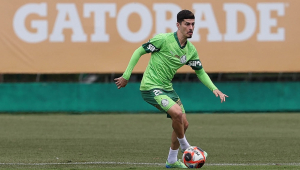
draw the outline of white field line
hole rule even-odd
[[[142,165],[159,166],[163,166],[166,164],[164,163],[142,163],[124,162],[72,162],[68,163],[0,163],[0,165],[27,165],[31,166],[52,165],[98,165],[104,164],[119,165]],[[206,166],[255,166],[274,165],[281,165],[296,166],[300,166],[300,163],[253,163],[243,164],[225,163],[207,163]]]

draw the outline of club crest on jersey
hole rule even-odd
[[[181,58],[180,56],[180,62],[183,64],[187,62],[187,58],[184,54]]]
[[[165,107],[169,104],[169,101],[167,99],[163,99],[161,102],[162,106]]]
[[[184,55],[180,57],[179,56],[174,54],[171,50],[170,53],[180,60],[181,63],[183,64],[187,62],[187,58],[186,55]]]

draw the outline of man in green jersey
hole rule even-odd
[[[216,97],[220,97],[221,102],[225,102],[225,98],[229,96],[224,94],[214,85],[202,66],[196,49],[192,43],[186,40],[192,37],[195,21],[194,14],[188,10],[182,10],[177,15],[177,26],[178,30],[174,33],[170,33],[158,34],[140,47],[133,53],[126,70],[121,77],[115,79],[115,83],[119,89],[126,86],[130,77],[132,71],[141,56],[147,53],[151,53],[150,61],[144,73],[140,88],[143,99],[160,110],[167,113],[167,117],[171,118],[173,130],[171,138],[171,145],[168,158],[166,162],[166,168],[186,168],[186,166],[179,160],[177,158],[179,147],[183,151],[190,146],[185,136],[185,132],[188,127],[188,123],[184,108],[178,96],[174,90],[171,82],[177,70],[184,65],[189,65],[195,72],[200,81],[212,91]],[[206,151],[205,154],[207,156]]]

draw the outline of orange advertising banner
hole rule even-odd
[[[49,1],[31,0],[14,1],[10,0],[1,0],[0,5],[0,73],[122,73],[126,68],[134,50],[158,33],[173,32],[177,31],[176,22],[176,15],[182,9],[189,9],[195,13],[195,28],[193,36],[190,40],[197,49],[203,66],[207,72],[300,72],[300,36],[299,32],[300,22],[300,0],[211,0],[197,1],[187,0],[183,1],[177,0],[134,1],[128,0],[88,0],[84,1],[78,0],[53,0]],[[147,54],[142,57],[132,72],[140,73],[144,71],[151,55]],[[194,72],[190,67],[184,66],[178,72]]]

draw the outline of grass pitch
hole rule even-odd
[[[57,114],[24,114],[20,115],[2,114],[0,118],[0,169],[126,169],[163,169],[168,153],[170,145],[170,136],[172,131],[170,119],[165,118],[166,114],[97,114],[79,115]],[[255,114],[187,114],[190,125],[186,135],[190,144],[198,146],[207,151],[209,155],[206,163],[202,169],[212,170],[231,169],[235,170],[272,169],[300,169],[300,114]]]

